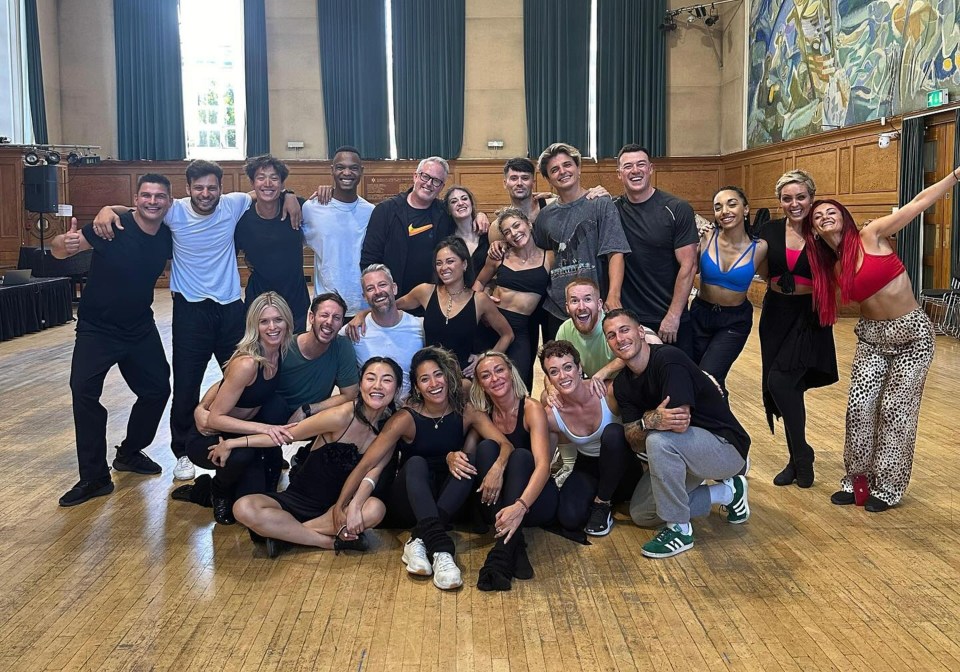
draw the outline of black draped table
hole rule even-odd
[[[70,278],[35,278],[25,284],[16,286],[0,286],[0,342],[19,336],[63,324],[73,319],[72,306],[72,282]]]

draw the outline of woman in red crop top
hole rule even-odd
[[[813,308],[811,275],[802,230],[803,221],[810,211],[816,192],[816,186],[811,176],[803,170],[793,170],[784,174],[776,183],[776,195],[786,218],[768,221],[759,234],[768,245],[766,262],[757,270],[760,275],[769,279],[759,321],[759,337],[761,349],[763,402],[771,432],[774,428],[774,416],[782,418],[789,455],[789,462],[773,481],[777,486],[787,486],[795,482],[801,488],[810,488],[814,481],[814,450],[806,441],[805,390],[837,383],[838,376],[832,326],[821,326]]]
[[[842,301],[860,301],[861,316],[855,330],[858,340],[852,367],[848,401],[844,452],[845,474],[841,481],[841,489],[830,498],[835,505],[854,504],[853,477],[865,474],[871,491],[865,509],[877,513],[899,503],[908,485],[911,473],[920,403],[926,376],[933,358],[935,340],[932,323],[916,301],[910,279],[888,240],[960,182],[959,167],[894,213],[869,222],[859,232],[849,211],[837,201],[826,200],[815,202],[804,228],[814,282],[814,301],[822,324],[832,324],[836,318],[836,291],[838,284]]]

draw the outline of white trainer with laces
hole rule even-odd
[[[463,583],[460,569],[456,564],[451,554],[446,552],[438,552],[434,554],[433,568],[433,582],[436,587],[442,590],[449,590],[461,587]]]
[[[187,456],[183,456],[178,459],[173,472],[174,480],[187,481],[195,479],[196,470],[194,465]]]
[[[421,576],[430,576],[433,572],[433,568],[427,558],[427,554],[424,542],[418,538],[412,538],[405,544],[401,560],[406,566],[408,573]]]

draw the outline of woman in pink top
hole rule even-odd
[[[864,509],[877,513],[899,503],[908,485],[911,473],[920,403],[926,376],[933,358],[935,339],[932,324],[924,311],[918,306],[910,279],[888,240],[960,182],[959,167],[895,212],[869,222],[859,232],[849,211],[835,200],[816,201],[804,228],[814,282],[814,301],[822,325],[832,324],[836,318],[836,291],[838,284],[843,302],[859,301],[861,316],[855,330],[858,340],[852,367],[848,401],[844,450],[845,474],[841,481],[841,489],[830,498],[835,505],[854,504],[854,480],[864,475],[870,494]]]

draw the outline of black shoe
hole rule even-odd
[[[232,512],[232,508],[233,502],[229,499],[224,497],[214,496],[212,499],[212,506],[215,521],[222,525],[233,525],[236,521]]]
[[[266,543],[267,539],[257,533],[253,530],[248,528],[248,533],[250,538],[253,543],[257,544],[261,544]]]
[[[502,541],[498,541],[488,553],[484,565],[480,568],[478,577],[477,588],[482,591],[511,591],[513,574],[512,565],[514,560],[511,556],[511,550],[506,547]]]
[[[830,498],[831,503],[842,506],[855,504],[855,498],[854,493],[840,490],[832,494]]]
[[[797,475],[796,469],[792,461],[787,464],[785,468],[774,477],[773,484],[777,486],[787,486],[792,484],[796,481]]]
[[[594,501],[591,505],[588,521],[584,529],[587,534],[593,536],[606,536],[612,530],[613,522],[610,503],[598,502]]]
[[[291,467],[290,463],[284,458],[281,463],[281,469],[284,470],[289,470]]]
[[[68,507],[77,505],[87,501],[94,497],[104,496],[113,492],[114,488],[111,478],[108,476],[104,478],[93,480],[82,480],[77,483],[59,499],[59,505],[63,507]]]
[[[526,543],[523,537],[521,536],[511,542],[518,544],[514,561],[514,568],[513,572],[514,578],[521,580],[528,580],[534,578],[534,571],[529,559],[527,552]],[[515,536],[521,534],[521,530],[518,530]]]
[[[285,541],[271,538],[265,538],[265,541],[267,556],[272,559],[277,557],[280,555],[290,547],[289,543]]]
[[[814,469],[812,461],[808,463],[798,463],[795,465],[796,473],[796,482],[798,487],[806,489],[812,487],[814,480]]]
[[[161,466],[148,457],[142,451],[138,451],[126,455],[122,455],[118,452],[113,464],[113,468],[117,471],[122,471],[131,472],[148,475],[156,475],[162,472]]]
[[[192,483],[176,487],[171,493],[171,498],[177,501],[189,502],[193,502],[192,495],[194,486]]]
[[[876,513],[885,511],[891,507],[891,505],[875,496],[871,495],[867,500],[864,506],[864,508],[867,512]]]
[[[350,540],[344,540],[338,536],[334,538],[334,549],[336,556],[345,551],[351,551],[366,552],[369,548],[369,543],[365,533],[361,533],[356,539]]]

